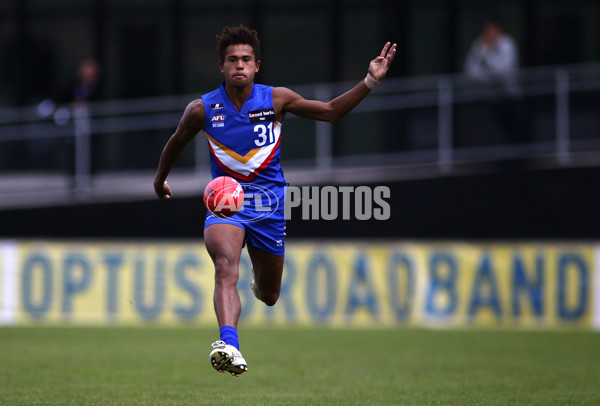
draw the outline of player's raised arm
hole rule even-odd
[[[368,94],[387,74],[389,67],[395,56],[396,50],[396,44],[392,44],[388,41],[384,46],[379,56],[372,60],[369,65],[367,76],[354,87],[345,93],[328,102],[324,102],[313,100],[308,100],[287,88],[274,88],[273,93],[275,108],[284,113],[289,112],[304,117],[324,121],[328,121],[332,122],[337,121],[359,104]]]
[[[203,102],[199,99],[189,103],[185,110],[176,130],[167,142],[162,152],[154,182],[154,186],[155,192],[159,198],[170,198],[172,193],[166,181],[166,179],[172,168],[178,160],[187,144],[204,126],[205,116]]]

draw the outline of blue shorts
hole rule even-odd
[[[233,224],[245,230],[245,243],[274,255],[284,255],[285,247],[285,187],[277,186],[268,188],[258,185],[241,183],[244,190],[244,208],[230,218],[220,218],[207,211],[204,228],[214,224]]]

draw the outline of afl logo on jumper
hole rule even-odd
[[[226,116],[223,114],[216,114],[211,118],[212,126],[213,128],[218,127],[224,127],[224,123]]]

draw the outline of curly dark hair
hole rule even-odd
[[[258,39],[258,34],[256,30],[252,30],[243,25],[240,25],[236,27],[224,27],[222,34],[216,36],[218,44],[216,45],[219,52],[220,61],[224,61],[227,47],[231,45],[244,44],[250,45],[254,51],[255,60],[260,60],[260,43]]]

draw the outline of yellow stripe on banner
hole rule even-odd
[[[268,307],[255,299],[251,293],[252,265],[245,251],[241,259],[238,287],[243,308],[240,323],[250,325],[401,326],[466,327],[590,327],[595,313],[594,297],[598,296],[596,254],[597,247],[592,244],[554,243],[501,244],[384,242],[380,243],[340,243],[319,241],[312,243],[287,243],[280,301],[273,307]],[[178,324],[217,325],[212,302],[214,283],[213,265],[201,241],[181,243],[142,243],[17,242],[16,249],[18,261],[16,281],[19,294],[16,310],[17,322],[23,324],[50,324],[63,323],[86,324]]]
[[[202,242],[179,244],[143,244],[27,243],[23,244],[20,255],[22,266],[22,290],[24,294],[21,303],[20,321],[27,323],[55,323],[59,322],[80,323],[177,323],[181,322],[210,323],[216,321],[212,308],[212,294],[214,279],[211,262]]]

